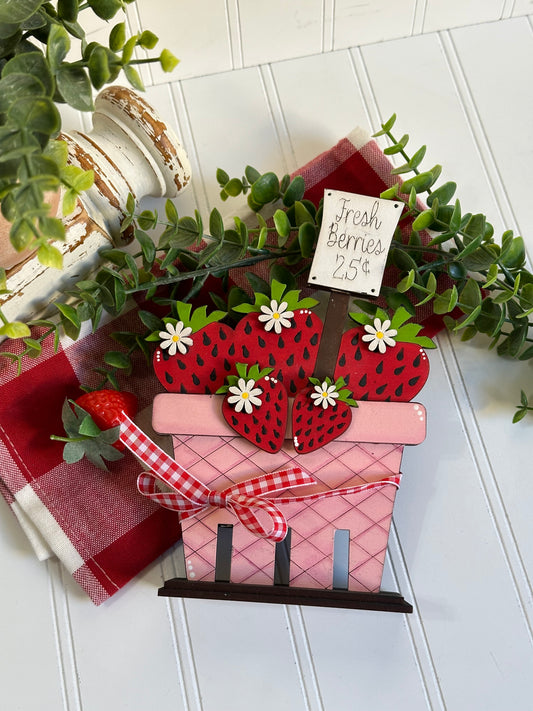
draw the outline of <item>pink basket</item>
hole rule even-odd
[[[317,484],[286,492],[282,496],[297,496],[379,482],[399,474],[404,445],[415,445],[424,441],[426,429],[425,407],[416,403],[361,402],[358,408],[352,408],[352,424],[338,439],[308,454],[297,454],[293,448],[289,425],[284,447],[275,454],[264,452],[235,433],[224,420],[221,413],[222,396],[164,393],[154,399],[153,426],[158,433],[172,434],[176,461],[213,490],[220,491],[232,484],[266,473],[297,465],[316,479]],[[382,486],[307,502],[291,502],[281,507],[291,531],[290,554],[290,586],[327,589],[333,587],[333,556],[336,531],[349,531],[347,590],[377,592],[380,587],[397,484],[383,481]],[[218,532],[220,524],[233,526],[231,576],[232,583],[271,585],[274,580],[275,543],[254,535],[227,509],[212,508],[182,522],[182,529],[188,579],[199,581],[214,581]]]

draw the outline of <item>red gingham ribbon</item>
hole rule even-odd
[[[130,418],[123,414],[120,439],[126,447],[151,469],[153,473],[144,472],[136,479],[139,492],[164,507],[179,512],[183,520],[211,507],[219,507],[231,509],[241,522],[255,534],[276,542],[284,540],[288,527],[285,517],[273,502],[263,496],[280,492],[287,489],[317,483],[312,477],[297,467],[262,475],[233,485],[219,492],[212,491],[155,444]],[[298,502],[307,502],[338,495],[347,495],[382,487],[390,483],[399,488],[401,475],[397,474],[371,483],[300,496],[276,497],[276,505]],[[268,514],[272,526],[269,531],[254,513],[253,508],[260,509]],[[157,478],[170,487],[171,491],[160,491],[157,486]]]

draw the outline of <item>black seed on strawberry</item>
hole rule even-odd
[[[261,443],[261,437],[259,433],[257,433],[256,432],[255,439],[257,443]]]
[[[301,421],[303,416],[301,413],[297,415],[295,419],[295,422],[299,424]]]
[[[270,421],[271,417],[272,416],[270,411],[267,411],[265,415],[265,419],[268,421]]]
[[[205,394],[212,394],[211,388],[207,385],[206,384],[204,388]]]
[[[318,425],[316,429],[318,430],[316,431],[321,431],[324,427],[325,426],[322,422],[322,424]]]
[[[238,423],[238,419],[233,415],[232,414],[231,419],[233,424],[235,427]]]
[[[271,353],[269,356],[269,366],[271,366],[272,367],[276,365],[276,361],[274,355]]]
[[[405,368],[405,366],[403,365],[395,369],[394,370],[394,374],[396,375],[400,375]]]
[[[318,439],[317,441],[320,443],[322,443],[324,439],[324,435],[321,435]]]
[[[355,352],[355,356],[354,357],[356,361],[358,361],[362,359],[362,355],[361,351],[359,347],[357,347]]]
[[[327,430],[327,434],[331,435],[334,431],[334,426],[332,426]]]
[[[193,383],[197,386],[200,385],[200,380],[196,374],[194,372],[192,375],[192,379]]]
[[[169,360],[170,356],[167,350],[163,350],[165,351],[162,351],[162,356],[165,361]]]
[[[307,348],[308,347],[304,347],[303,356],[304,360],[309,360],[310,356],[310,354]]]
[[[296,357],[292,353],[286,361],[287,366],[292,366],[294,363],[294,358]]]
[[[385,384],[376,388],[376,393],[380,395],[386,390],[387,386],[387,384]]]
[[[176,360],[178,366],[181,370],[185,370],[187,366],[186,365],[183,361],[178,359],[177,362]]]
[[[420,376],[418,376],[411,378],[408,382],[409,386],[414,387],[420,378]]]
[[[302,330],[298,331],[294,337],[294,341],[295,343],[299,343],[301,341],[302,335]]]
[[[199,354],[197,354],[196,359],[197,364],[201,367],[204,365],[204,361]]]
[[[258,336],[258,343],[261,348],[265,348],[266,344],[265,340],[262,337]]]
[[[180,392],[182,393],[186,393],[187,391],[184,384],[182,383],[180,387]]]
[[[403,360],[404,356],[404,350],[405,349],[401,348],[400,349],[396,356],[396,359],[399,361]]]
[[[243,427],[246,434],[249,434],[250,432],[250,427],[245,423]]]
[[[258,418],[254,415],[252,415],[252,418],[253,424],[257,426],[259,423],[259,422]]]
[[[284,394],[282,390],[281,389],[278,393],[278,400],[283,400],[284,398]]]
[[[246,322],[244,329],[246,335],[250,335],[251,332],[252,334],[252,329],[253,331],[251,324],[248,322]]]
[[[314,333],[311,338],[310,340],[310,344],[313,346],[316,346],[318,342],[318,333]]]
[[[309,429],[304,432],[305,436],[305,437],[309,437],[310,433],[311,435],[312,430],[310,429]]]
[[[344,429],[344,424],[342,423],[340,423],[336,425],[337,429],[341,430]]]
[[[365,393],[358,398],[361,400],[368,400],[369,396],[369,393],[367,392]]]
[[[268,430],[267,429],[265,425],[262,425],[261,429],[261,433],[264,435],[266,435]]]
[[[395,393],[395,394],[397,397],[401,397],[403,390],[403,384],[401,384],[396,388]]]
[[[313,325],[313,321],[311,315],[308,314],[306,320],[305,325],[308,327],[306,328],[311,328]]]
[[[219,336],[220,340],[226,340],[227,336],[227,333],[223,330],[225,329],[220,328],[219,331]]]
[[[378,374],[382,374],[384,366],[384,363],[382,359],[376,368],[376,373]]]
[[[280,407],[279,403],[275,402],[274,405],[276,411],[279,412],[281,411],[281,405]]]
[[[351,340],[351,344],[352,346],[356,346],[358,344],[359,340],[359,334],[357,333],[355,333]]]
[[[272,397],[271,393],[270,392],[266,392],[265,395],[265,402],[268,403],[271,401]]]
[[[350,379],[350,375],[349,374],[344,376],[345,381],[345,385],[348,386],[349,384]]]
[[[217,378],[217,373],[215,369],[214,368],[211,372],[209,377],[212,382],[215,382]]]
[[[344,367],[346,364],[346,357],[344,352],[341,356],[341,357],[339,360],[339,365],[340,367]]]
[[[416,368],[418,368],[420,366],[421,358],[420,353],[415,359],[413,362],[413,366]]]
[[[294,433],[294,437],[299,437],[302,431],[301,428],[298,428]]]
[[[359,386],[363,387],[366,386],[367,382],[367,374],[365,373],[359,382]]]
[[[303,368],[304,367],[300,367],[299,371],[298,372],[298,376],[300,379],[304,379],[305,377],[305,372]]]
[[[349,410],[345,410],[341,413],[341,417],[345,419],[349,417]]]
[[[224,361],[223,366],[225,371],[230,371],[232,366],[231,366],[230,362],[226,359],[224,359]]]
[[[228,354],[231,356],[233,356],[235,353],[235,345],[233,342],[228,350]]]
[[[309,425],[311,425],[313,421],[313,417],[309,417],[311,418],[308,418],[307,423]]]
[[[173,379],[171,375],[167,372],[165,370],[165,379],[167,383],[171,384],[173,383]]]
[[[250,354],[247,348],[243,344],[242,349],[242,351],[244,358],[248,358]]]
[[[279,439],[280,435],[280,432],[277,430],[273,430],[273,433],[276,439]]]
[[[278,450],[277,449],[277,445],[273,442],[270,439],[268,443],[268,444],[270,448],[274,451]]]
[[[203,331],[202,336],[203,344],[207,346],[211,344],[211,340],[208,335],[204,332]]]
[[[313,447],[314,443],[314,438],[311,438],[308,443],[308,445],[311,449]]]
[[[280,418],[276,418],[276,422],[277,426],[281,428],[283,426],[283,422]]]
[[[295,393],[296,395],[297,389],[296,384],[292,381],[291,382],[289,388],[290,393],[294,395]]]
[[[285,345],[283,338],[280,336],[278,339],[278,347],[282,349],[286,346]]]

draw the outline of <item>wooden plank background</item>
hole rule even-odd
[[[350,611],[156,598],[156,588],[176,571],[178,555],[169,552],[105,605],[96,609],[55,561],[38,563],[8,507],[0,501],[0,555],[3,613],[0,623],[0,685],[5,709],[168,711],[331,711],[366,710],[528,711],[533,697],[532,420],[510,424],[521,386],[533,396],[531,366],[500,360],[479,340],[465,344],[444,333],[431,357],[431,378],[419,397],[429,411],[427,442],[406,451],[403,468],[406,474],[397,501],[383,588],[401,591],[415,608],[412,616]],[[531,0],[478,0],[474,2],[415,0],[394,6],[384,0],[356,5],[345,0],[259,2],[251,0],[140,0],[129,11],[129,25],[150,27],[183,61],[174,75],[144,70],[148,99],[176,129],[189,154],[193,169],[193,186],[175,202],[182,215],[219,205],[215,168],[239,175],[248,162],[261,170],[293,171],[358,125],[371,130],[395,111],[400,131],[410,133],[413,146],[428,144],[427,165],[444,164],[443,179],[455,179],[464,211],[485,211],[499,235],[506,227],[524,235],[531,255],[533,236],[531,206],[533,34]],[[65,125],[87,126],[88,117],[66,111]],[[94,25],[94,36],[106,36],[110,28]]]

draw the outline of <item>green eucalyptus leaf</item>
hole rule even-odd
[[[455,193],[457,186],[455,182],[449,181],[440,186],[433,191],[427,198],[427,203],[430,208],[433,204],[434,200],[438,200],[441,206],[447,205],[450,201]]]
[[[157,44],[159,40],[157,36],[149,30],[144,30],[141,34],[138,40],[138,45],[144,48],[149,50],[154,49]]]
[[[107,351],[104,356],[104,362],[111,367],[116,368],[122,370],[131,370],[131,361],[129,357],[125,354],[119,351]]]
[[[47,44],[47,57],[51,71],[55,74],[65,58],[70,49],[71,43],[69,35],[66,29],[60,24],[53,24],[50,29]]]
[[[417,194],[426,191],[431,185],[433,181],[433,174],[430,172],[425,172],[414,176],[404,181],[400,189],[402,193],[409,194],[413,187]],[[395,173],[393,169],[392,173]]]
[[[426,229],[431,225],[434,220],[433,210],[429,209],[425,210],[418,215],[413,222],[412,227],[414,231],[420,231]]]
[[[38,51],[33,51],[16,55],[6,63],[2,71],[2,79],[13,73],[28,74],[35,76],[43,85],[48,96],[52,96],[54,89],[54,81],[47,62],[42,52]]]
[[[518,236],[512,239],[504,257],[502,257],[502,261],[505,266],[510,269],[516,269],[521,267],[525,261],[525,247],[523,237]]]
[[[458,293],[455,284],[451,289],[447,289],[443,294],[438,294],[433,302],[433,307],[434,313],[441,315],[449,313],[454,309],[457,304],[458,298]]]
[[[59,113],[54,103],[47,97],[25,97],[15,101],[10,107],[8,112],[8,116],[11,121],[22,129],[40,133],[50,135],[58,131],[61,125],[61,121]]]
[[[305,182],[302,176],[295,176],[290,183],[283,195],[283,202],[288,208],[297,201],[302,201],[305,191]]]
[[[215,208],[213,208],[210,214],[209,221],[209,230],[212,237],[218,240],[222,240],[224,237],[224,226],[222,217],[219,211]]]
[[[111,76],[111,72],[109,66],[108,53],[104,47],[96,47],[89,57],[88,64],[89,77],[93,87],[98,90],[104,86],[109,80]]]
[[[123,68],[124,73],[130,84],[139,91],[145,92],[144,84],[139,74],[135,68],[129,65],[125,65]]]
[[[81,111],[92,111],[94,108],[92,97],[91,83],[87,74],[81,67],[77,67],[71,64],[64,63],[59,69],[56,75],[56,79],[58,88],[66,102],[72,107]]]
[[[32,334],[31,333],[30,329],[25,323],[16,321],[4,324],[0,327],[0,335],[6,336],[8,338],[14,339],[28,337]]]
[[[280,189],[279,180],[276,174],[272,172],[269,172],[262,175],[252,184],[250,196],[254,202],[260,205],[264,205],[277,199],[278,198]]]
[[[42,3],[42,0],[4,0],[0,5],[0,23],[21,23],[29,18],[38,10]]]
[[[312,256],[317,236],[316,227],[311,222],[305,222],[299,227],[298,236],[298,240],[302,257],[304,258],[308,258]]]
[[[104,20],[108,20],[113,18],[119,10],[123,8],[123,3],[119,0],[87,0],[88,4],[97,16]]]
[[[179,63],[179,59],[168,49],[163,49],[160,55],[159,60],[162,70],[166,73],[172,72]]]
[[[260,172],[251,166],[247,165],[245,169],[245,176],[249,184],[251,185],[257,181],[261,176]]]

